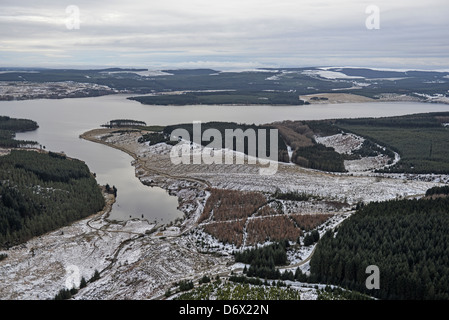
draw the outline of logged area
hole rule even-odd
[[[380,171],[387,173],[449,173],[449,113],[430,113],[428,114],[410,115],[406,116],[375,119],[358,119],[336,120],[335,125],[346,131],[350,131],[383,145],[391,150],[398,152],[402,159],[396,164],[388,168]]]
[[[283,212],[288,202],[275,199],[271,196],[266,196],[262,193],[258,192],[242,192],[235,190],[228,190],[212,189],[211,194],[207,201],[203,212],[199,219],[199,227],[225,244],[229,243],[237,247],[248,246],[252,246],[258,244],[263,244],[270,241],[276,242],[286,240],[296,242],[304,235],[304,232],[314,229],[325,222],[333,216],[333,214],[309,214],[305,213],[301,214],[300,210],[291,213]]]
[[[278,128],[281,135],[292,150],[291,161],[303,167],[334,172],[370,171],[374,170],[378,173],[437,174],[449,174],[449,113],[443,112],[381,118],[369,118],[305,121],[286,121],[272,124]]]

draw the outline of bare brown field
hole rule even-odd
[[[202,214],[199,219],[199,223],[205,220],[210,219],[217,221],[222,221],[245,218],[251,215],[260,207],[266,204],[267,200],[261,193],[255,192],[245,192],[234,190],[212,189],[210,197],[209,197]]]
[[[331,214],[294,214],[289,216],[294,220],[298,227],[307,232],[313,229],[314,229],[325,222],[329,219],[335,215]]]
[[[268,241],[279,241],[283,240],[296,241],[299,237],[303,235],[303,231],[308,231],[317,227],[334,215],[320,212],[310,213],[301,213],[302,209],[297,208],[290,213],[285,215],[284,211],[287,207],[291,207],[292,203],[275,200],[275,201],[269,199],[260,192],[247,192],[235,190],[212,189],[202,214],[199,219],[199,225],[206,232],[224,244],[230,244],[237,247],[246,246],[252,246],[258,244],[262,244]]]
[[[294,150],[300,147],[312,146],[314,144],[313,141],[314,132],[310,129],[308,125],[303,123],[300,121],[284,121],[270,124],[279,130],[279,132],[287,144]]]
[[[256,216],[263,216],[278,215],[283,213],[281,208],[279,207],[279,203],[277,202],[272,202],[270,203],[265,205],[259,209],[255,215]]]
[[[237,247],[239,247],[243,244],[244,236],[244,230],[247,219],[240,219],[242,220],[231,221],[215,222],[204,225],[204,231],[209,234],[216,238],[221,242],[225,244],[233,244]]]
[[[247,233],[246,245],[251,246],[260,243],[264,243],[268,241],[272,241],[274,242],[283,240],[296,241],[302,234],[301,229],[296,227],[293,221],[288,216],[282,215],[275,216],[253,219],[249,221],[246,229]]]

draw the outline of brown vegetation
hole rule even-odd
[[[323,223],[333,216],[333,214],[295,214],[289,216],[294,220],[298,227],[307,232],[315,228]]]
[[[247,235],[245,245],[252,245],[269,241],[277,241],[286,240],[295,241],[305,232],[312,230],[334,215],[330,214],[297,214],[287,215],[283,214],[282,205],[276,201],[268,202],[264,195],[258,192],[247,192],[232,190],[212,189],[204,210],[198,222],[203,222],[203,230],[222,242],[236,245],[238,247],[243,246],[245,230]]]
[[[286,143],[294,150],[298,149],[300,147],[312,146],[314,144],[312,138],[314,134],[312,130],[305,124],[299,121],[285,121],[281,123],[276,123],[272,125],[279,130],[279,132]]]
[[[296,241],[298,237],[302,235],[301,229],[297,228],[293,222],[289,217],[285,216],[275,216],[273,217],[268,217],[253,219],[248,222],[247,229],[247,245],[253,245],[257,243],[263,243],[267,241],[280,241],[286,239],[292,241]]]
[[[335,209],[336,210],[341,210],[345,208],[349,208],[350,206],[347,202],[331,201],[324,201],[327,205]]]
[[[271,203],[266,205],[259,209],[256,215],[259,216],[265,216],[283,214],[282,209],[278,208],[274,208],[272,204],[273,204],[273,202]]]
[[[243,232],[245,224],[247,219],[240,219],[242,220],[233,221],[215,222],[205,225],[204,226],[204,231],[208,233],[216,238],[220,241],[226,244],[227,243],[234,244],[238,247],[242,246],[243,238]]]
[[[435,116],[435,118],[438,122],[443,123],[449,123],[449,116]]]
[[[257,209],[266,204],[267,200],[261,193],[255,192],[246,192],[233,190],[213,189],[212,188],[210,197],[208,199],[203,212],[199,219],[199,223],[210,218],[214,221],[222,221],[245,218],[253,214]]]

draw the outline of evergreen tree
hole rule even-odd
[[[80,289],[85,288],[87,286],[87,282],[85,278],[83,277],[82,276],[80,283]]]
[[[395,200],[368,204],[362,207],[354,214],[340,225],[336,234],[330,231],[325,233],[318,243],[310,264],[311,276],[321,282],[336,284],[354,290],[364,292],[382,299],[438,299],[449,296],[449,285],[448,281],[449,267],[447,263],[449,259],[449,247],[445,245],[449,240],[449,197],[440,197],[433,199]],[[365,272],[368,265],[377,265],[381,271],[380,290],[370,291],[365,287],[365,281],[368,276]]]
[[[92,282],[96,281],[100,279],[100,274],[98,270],[96,269],[95,268],[94,275],[91,277],[90,282]]]

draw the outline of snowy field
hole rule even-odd
[[[97,269],[100,273],[100,279],[89,284],[76,295],[75,299],[149,299],[163,294],[173,282],[207,272],[226,272],[226,264],[229,259],[200,254],[186,238],[178,237],[180,229],[174,226],[155,230],[153,225],[147,221],[137,219],[118,224],[107,221],[107,213],[102,213],[49,233],[6,251],[8,258],[0,262],[0,274],[2,281],[0,288],[0,298],[6,300],[53,299],[60,289],[78,286],[82,277],[89,280]]]

